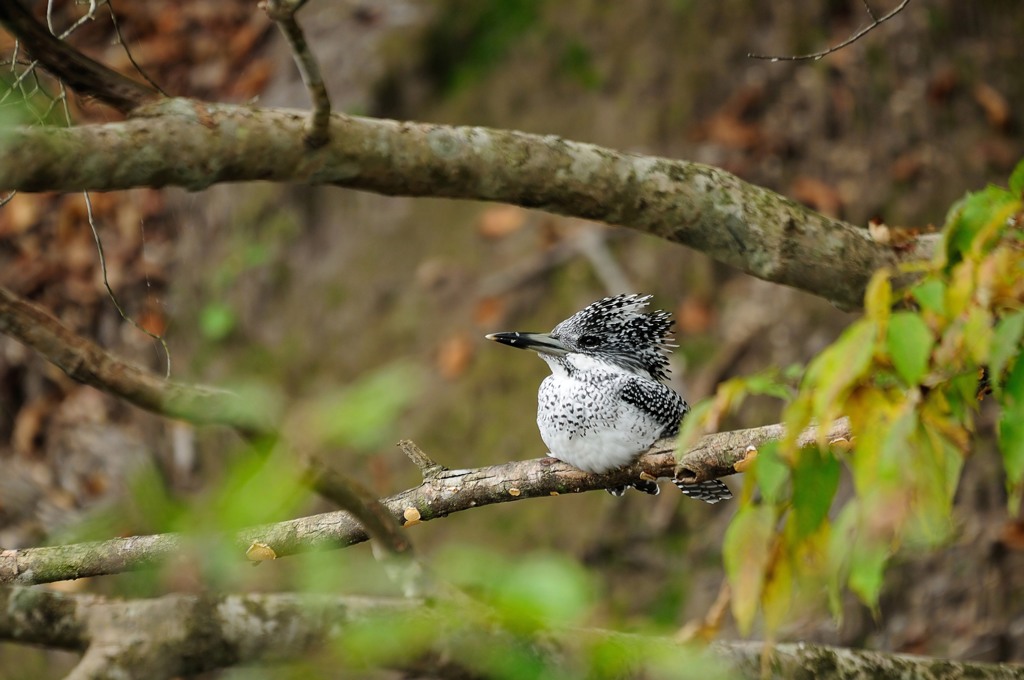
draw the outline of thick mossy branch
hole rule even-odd
[[[760,278],[796,287],[846,307],[859,307],[869,276],[881,267],[929,255],[934,240],[925,238],[898,252],[871,239],[866,230],[821,215],[771,191],[747,183],[720,169],[695,163],[625,153],[554,137],[475,127],[457,127],[331,115],[328,143],[313,151],[306,144],[308,113],[297,111],[214,104],[168,98],[137,109],[132,120],[62,129],[22,127],[9,130],[0,144],[6,161],[0,167],[0,189],[28,191],[107,191],[143,186],[181,186],[198,191],[216,183],[260,180],[330,184],[391,195],[441,197],[504,202],[629,227],[691,247]]]

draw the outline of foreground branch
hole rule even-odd
[[[472,469],[450,470],[438,466],[425,476],[423,483],[380,501],[395,520],[407,526],[485,505],[598,490],[625,485],[641,477],[671,478],[677,467],[672,441],[666,439],[630,466],[604,474],[586,473],[549,457]],[[150,567],[187,550],[187,538],[178,534],[160,534],[69,545],[0,551],[0,583],[36,584],[130,571]],[[276,558],[316,550],[343,548],[367,540],[367,533],[352,514],[341,510],[245,529],[223,540],[233,543],[240,557],[255,543],[268,548]],[[680,458],[679,468],[693,472],[695,480],[701,480],[713,470],[728,475],[742,470],[741,464],[750,459],[750,448],[783,435],[784,429],[777,425],[703,436],[691,453]],[[849,436],[847,420],[835,423],[829,436]],[[812,442],[817,435],[810,429],[800,439]]]
[[[0,589],[0,639],[86,652],[70,678],[127,677],[166,678],[275,659],[295,658],[316,650],[326,640],[344,638],[356,623],[384,615],[398,615],[422,627],[417,651],[396,649],[384,665],[442,677],[458,657],[453,658],[445,639],[472,625],[465,609],[460,609],[461,616],[452,617],[453,605],[441,610],[413,600],[287,594],[205,595],[174,594],[153,599],[121,600],[16,587]],[[756,642],[718,642],[709,651],[742,678],[920,678],[924,680],[947,678],[1009,679],[1021,677],[1019,666],[949,661],[907,655],[805,644],[774,645],[764,666],[765,646]],[[702,654],[698,648],[680,646],[661,638],[615,633],[600,629],[547,630],[537,648],[556,669],[559,655],[595,640],[620,642],[625,655],[657,645],[679,656],[680,664],[693,663]],[[473,630],[477,643],[495,648],[515,644],[517,639],[493,624],[486,630]],[[469,600],[459,606],[478,606]]]
[[[124,122],[60,129],[21,127],[8,131],[1,144],[5,161],[0,167],[0,189],[34,191],[112,190],[173,185],[198,190],[216,183],[261,180],[335,185],[393,195],[443,197],[504,202],[634,228],[696,249],[759,278],[796,287],[848,307],[859,307],[868,278],[879,268],[930,255],[934,240],[922,238],[901,252],[872,240],[866,230],[819,214],[771,191],[749,184],[720,169],[684,161],[636,155],[553,137],[474,127],[454,127],[331,115],[328,144],[312,152],[305,144],[308,114],[298,111],[213,104],[170,98],[136,109],[137,117]]]
[[[164,678],[189,675],[264,659],[293,658],[313,649],[344,624],[373,615],[408,610],[422,604],[417,601],[289,594],[201,595],[173,594],[154,599],[110,600],[96,596],[62,594],[38,589],[0,588],[0,639],[86,652],[69,679],[124,677],[141,678]]]

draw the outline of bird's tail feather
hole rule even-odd
[[[712,504],[733,498],[732,494],[728,487],[719,479],[707,480],[697,484],[688,484],[674,478],[673,482],[680,490],[686,496]]]

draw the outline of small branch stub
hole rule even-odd
[[[255,564],[265,561],[277,559],[277,554],[268,544],[260,542],[253,542],[247,550],[245,554],[246,558]]]
[[[411,440],[400,440],[397,445],[403,452],[417,467],[421,472],[424,481],[432,479],[436,477],[447,468],[437,463]]]
[[[743,459],[734,464],[734,468],[737,473],[741,473],[747,471],[751,466],[758,455],[758,451],[756,447],[750,444],[745,450],[745,454]]]
[[[309,93],[313,107],[310,117],[305,142],[310,149],[316,149],[326,145],[330,138],[329,131],[331,111],[331,104],[318,62],[310,49],[303,32],[295,17],[296,13],[307,0],[267,0],[260,5],[278,26],[289,44],[302,79]]]
[[[403,513],[403,526],[406,527],[412,526],[421,522],[421,514],[416,507],[407,507]]]

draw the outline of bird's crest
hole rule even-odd
[[[644,313],[652,296],[631,294],[604,298],[591,304],[557,325],[551,335],[561,340],[577,352],[594,356],[632,371],[644,371],[657,380],[667,379],[668,364],[667,351],[674,346],[670,333],[673,322],[671,314],[660,310]]]

